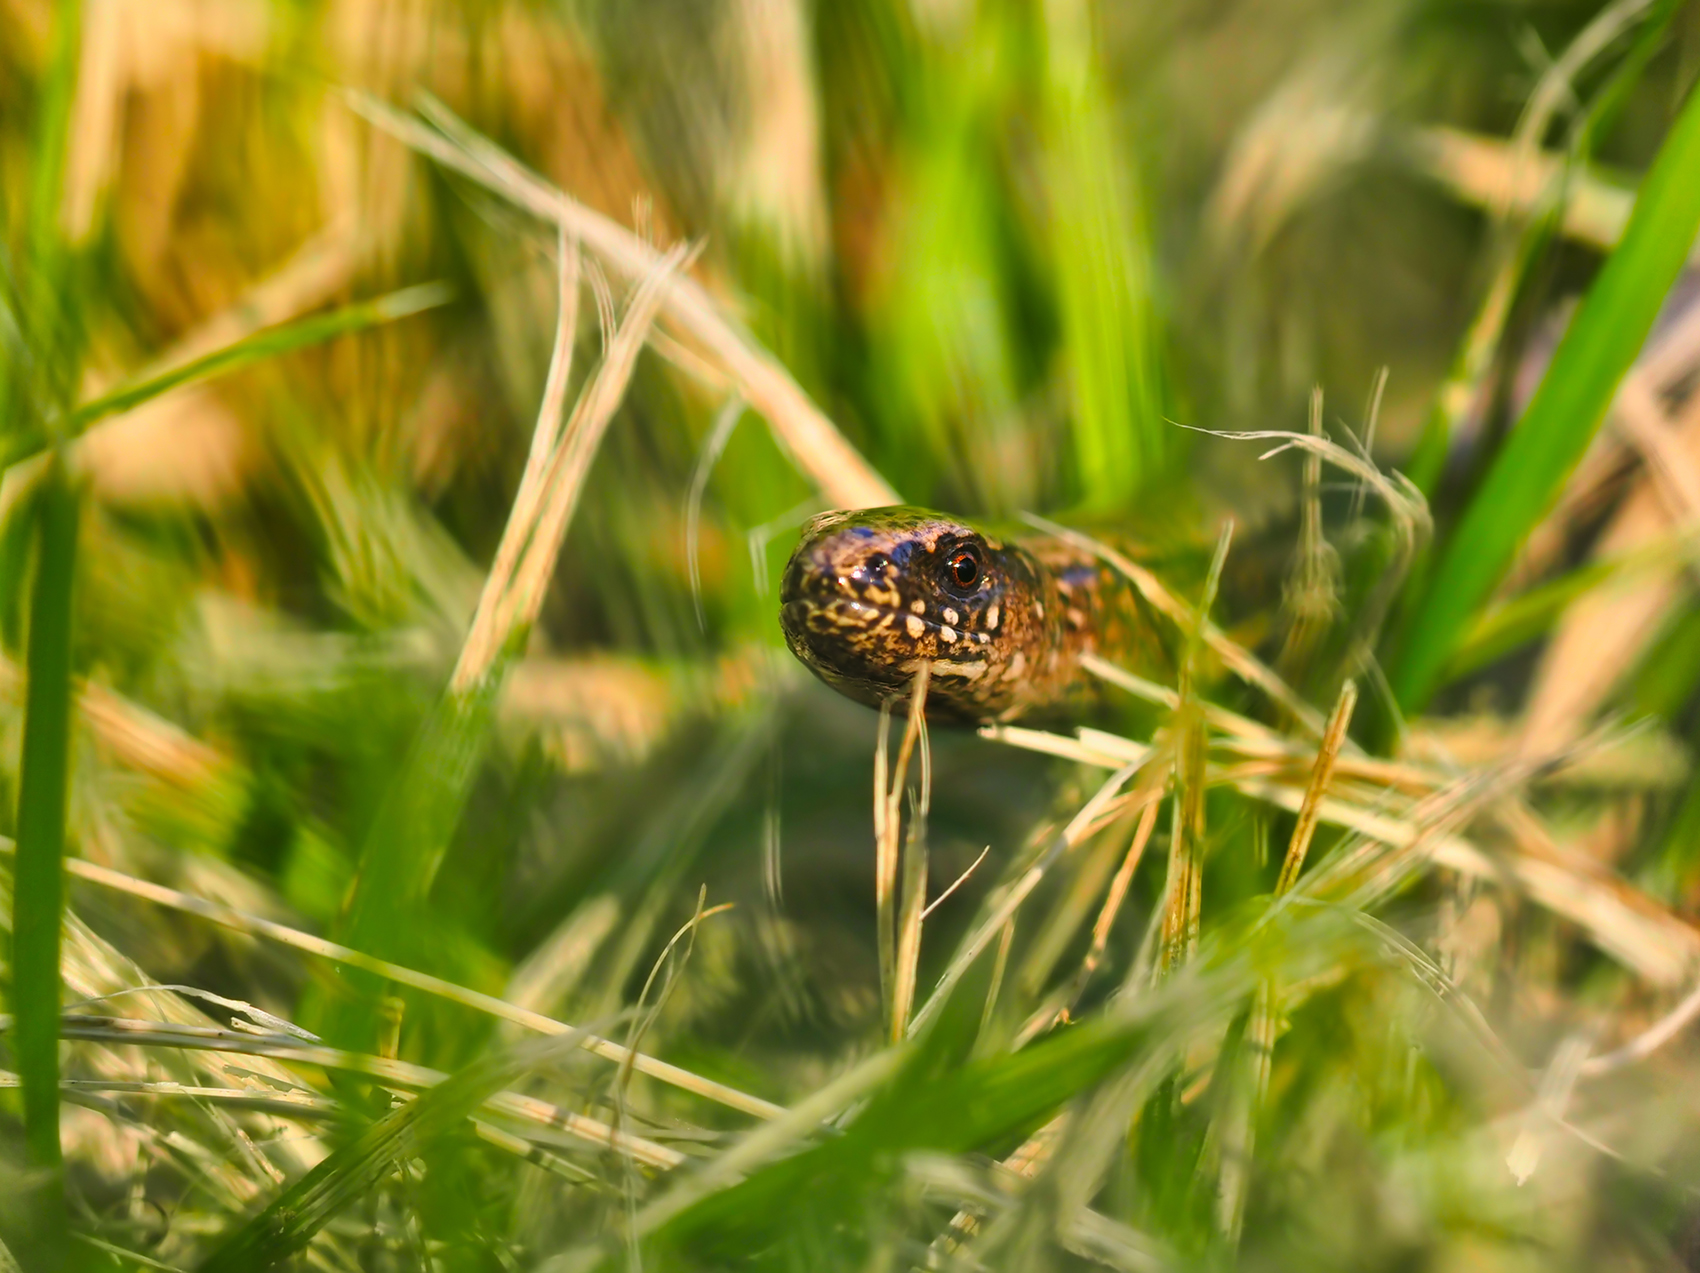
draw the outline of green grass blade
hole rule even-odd
[[[568,1034],[529,1041],[499,1055],[482,1059],[380,1119],[324,1160],[235,1232],[199,1266],[199,1273],[244,1273],[271,1268],[302,1249],[341,1209],[367,1193],[394,1170],[396,1163],[415,1157],[432,1142],[456,1127],[492,1095],[548,1059],[576,1048],[588,1032],[579,1029]]]
[[[82,17],[80,0],[62,0],[54,6],[49,60],[35,99],[35,126],[33,131],[27,231],[22,253],[24,310],[22,317],[29,329],[37,409],[69,400],[76,379],[74,327],[75,310],[68,294],[69,252],[59,227],[64,188],[64,176],[81,43]]]
[[[1545,634],[1575,600],[1608,583],[1634,577],[1637,573],[1682,560],[1685,550],[1680,543],[1666,540],[1637,551],[1590,563],[1530,590],[1486,612],[1480,613],[1459,641],[1442,675],[1449,680],[1471,673]]]
[[[1565,204],[1572,192],[1566,189],[1550,208],[1525,223],[1512,250],[1500,267],[1458,355],[1455,366],[1436,398],[1405,472],[1422,493],[1432,497],[1441,477],[1455,432],[1473,403],[1478,401],[1518,295],[1534,265],[1544,257],[1550,239],[1561,227]],[[1568,162],[1581,169],[1597,141],[1615,122],[1654,55],[1665,45],[1671,21],[1681,7],[1680,0],[1661,0],[1645,16],[1634,44],[1577,122],[1569,147]]]
[[[362,850],[360,867],[341,928],[353,947],[391,957],[420,958],[424,953],[407,940],[448,845],[458,825],[489,736],[504,667],[467,693],[446,692],[433,706],[387,793]]]
[[[968,1153],[1033,1130],[1073,1099],[1118,1072],[1149,1091],[1168,1073],[1202,1029],[1223,1028],[1254,985],[1250,964],[1239,951],[1214,968],[1193,965],[1113,1018],[1102,1018],[1039,1041],[1017,1053],[966,1061],[929,1042],[870,1100],[842,1135],[762,1168],[731,1187],[709,1194],[671,1217],[653,1236],[663,1256],[687,1250],[701,1258],[730,1260],[768,1246],[805,1227],[864,1238],[854,1218],[865,1213],[865,1201],[913,1152]]]
[[[38,553],[27,650],[28,678],[17,821],[17,843],[13,908],[13,993],[17,1062],[22,1082],[26,1144],[32,1164],[56,1174],[60,1166],[58,1036],[61,1001],[59,968],[69,754],[72,591],[79,503],[61,463],[53,464],[38,504]],[[64,1221],[57,1197],[52,1200],[54,1218],[37,1211],[43,1241],[52,1241],[49,1228]],[[47,1187],[57,1195],[57,1181]]]
[[[1633,362],[1700,229],[1700,92],[1690,94],[1643,184],[1620,245],[1606,263],[1561,342],[1546,377],[1459,524],[1418,609],[1392,677],[1397,700],[1409,712],[1425,705],[1469,622],[1509,566],[1520,544],[1549,508],[1599,426],[1621,378]]]
[[[63,0],[55,6],[51,49],[44,79],[37,94],[29,211],[30,248],[38,252],[59,241],[59,218],[71,112],[75,94],[77,63],[81,40],[81,4],[75,0]]]
[[[399,290],[378,298],[270,328],[177,367],[143,379],[79,406],[72,414],[72,424],[78,431],[105,417],[131,409],[176,387],[231,372],[253,363],[327,341],[336,336],[391,322],[443,305],[451,298],[452,290],[442,283],[429,283]]]
[[[1052,223],[1052,254],[1074,399],[1073,437],[1079,490],[1086,506],[1103,509],[1125,508],[1130,498],[1160,475],[1178,448],[1179,431],[1164,421],[1161,400],[1157,324],[1151,301],[1150,253],[1135,171],[1116,136],[1111,105],[1095,60],[1084,6],[1054,5],[1048,21],[1047,167]]]
[[[1700,682],[1700,610],[1691,610],[1676,619],[1648,652],[1631,685],[1628,696],[1629,710],[1636,715],[1647,715],[1666,721],[1678,721]]]

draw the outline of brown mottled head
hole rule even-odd
[[[942,514],[904,506],[826,513],[810,522],[787,567],[781,591],[781,622],[791,651],[823,680],[855,700],[873,705],[904,696],[922,660],[931,663],[928,713],[968,721],[1008,720],[1036,702],[1055,699],[1061,681],[1074,677],[1076,653],[1060,615],[1055,579],[1028,551]]]

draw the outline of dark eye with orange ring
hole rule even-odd
[[[965,549],[957,552],[949,559],[948,569],[951,580],[959,587],[966,589],[975,586],[981,577],[981,566],[976,554]]]

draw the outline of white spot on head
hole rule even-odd
[[[1005,680],[1016,680],[1025,669],[1026,663],[1024,651],[1017,651],[1007,667],[1004,674]]]
[[[1000,620],[1001,615],[999,605],[993,604],[987,611],[985,624],[987,631],[996,630]]]
[[[912,639],[919,639],[923,634],[926,626],[920,618],[912,615],[907,618],[906,625],[907,632]]]
[[[957,638],[957,634],[952,627],[945,625],[940,628],[940,637],[947,643],[954,643]]]
[[[984,632],[975,634],[979,643],[984,644],[989,643],[991,638],[988,634]]]
[[[921,615],[925,613],[926,605],[924,600],[917,599],[912,602],[910,607],[914,614]]]
[[[942,617],[947,624],[954,625],[958,623],[960,617],[954,609],[947,607],[942,610]]]
[[[1034,609],[1035,617],[1043,621],[1045,612],[1042,602],[1034,602]]]

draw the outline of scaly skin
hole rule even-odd
[[[1079,662],[1087,654],[1126,655],[1143,627],[1127,581],[1091,554],[1048,535],[999,537],[942,514],[906,506],[831,512],[811,520],[786,569],[781,591],[781,622],[791,651],[823,681],[856,700],[874,706],[905,697],[923,660],[931,664],[927,713],[969,723],[1002,722],[1054,709],[1082,696],[1086,679]]]

